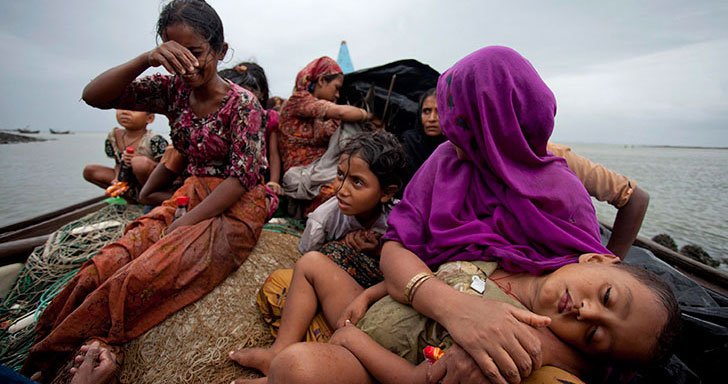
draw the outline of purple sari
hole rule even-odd
[[[579,255],[585,253],[611,253],[601,244],[595,210],[583,185],[568,168],[565,161],[548,153],[545,147],[553,129],[556,104],[553,94],[527,60],[511,49],[503,47],[486,47],[466,56],[440,77],[437,88],[438,108],[442,130],[449,141],[441,144],[415,175],[405,191],[403,199],[390,214],[385,239],[397,241],[417,255],[431,268],[448,261],[465,260],[498,261],[503,269],[513,272],[544,273],[577,261]],[[455,147],[461,148],[467,160],[459,160]]]

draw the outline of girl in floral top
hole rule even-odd
[[[85,341],[96,339],[106,343],[124,343],[139,336],[175,312],[205,295],[221,282],[244,261],[256,243],[267,215],[266,190],[259,173],[266,167],[262,110],[256,98],[249,92],[219,77],[216,67],[227,51],[221,20],[213,8],[202,0],[173,0],[165,6],[160,15],[156,31],[164,42],[150,51],[101,74],[84,88],[83,98],[88,104],[100,108],[122,108],[164,114],[169,118],[173,144],[186,160],[186,173],[191,175],[169,200],[129,225],[121,239],[105,247],[82,267],[80,271],[56,297],[39,319],[36,329],[36,340],[24,368],[25,373],[41,372],[53,377],[58,366]],[[165,185],[174,174],[162,166],[161,172],[154,171],[144,189]],[[181,196],[190,197],[188,213],[174,221],[175,199]],[[146,68],[163,66],[172,76],[156,75],[135,80]]]
[[[293,167],[307,166],[323,156],[329,146],[329,140],[339,127],[341,121],[350,122],[362,122],[370,120],[372,116],[366,110],[346,105],[336,104],[344,77],[341,69],[333,59],[323,56],[311,62],[297,74],[292,96],[286,101],[281,110],[280,117],[278,143],[284,176],[282,180],[286,180],[285,173]],[[297,190],[298,186],[284,183],[283,189]],[[334,195],[330,190],[326,198]],[[299,178],[291,178],[299,182]]]

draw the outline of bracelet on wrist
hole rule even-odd
[[[404,292],[405,301],[408,305],[412,303],[412,298],[414,297],[414,293],[419,286],[426,280],[435,276],[430,272],[421,272],[412,277],[405,287]]]

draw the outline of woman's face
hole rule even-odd
[[[168,27],[162,37],[163,41],[174,41],[186,48],[197,58],[199,65],[193,72],[188,72],[180,77],[192,88],[196,88],[207,83],[217,75],[217,63],[224,55],[227,47],[223,47],[223,52],[216,53],[205,39],[191,27],[181,23],[177,23]]]
[[[437,108],[436,95],[429,95],[424,101],[422,106],[421,117],[421,121],[426,135],[431,137],[435,137],[440,136],[442,132],[439,125],[439,120]]]
[[[624,360],[643,362],[649,360],[651,352],[657,340],[658,334],[667,320],[666,310],[657,297],[650,289],[625,270],[615,267],[609,256],[590,254],[581,256],[587,261],[565,266],[542,278],[536,289],[536,297],[531,309],[536,313],[550,317],[552,321],[549,327],[559,338],[581,351],[594,356],[602,356]]]
[[[326,100],[333,102],[336,102],[339,96],[339,90],[343,85],[343,74],[342,76],[338,76],[331,81],[327,82],[322,78],[319,79],[315,86],[313,94],[315,98]]]

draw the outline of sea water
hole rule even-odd
[[[688,244],[700,245],[714,258],[723,260],[728,258],[728,149],[678,148],[568,143],[575,152],[636,180],[639,186],[650,194],[650,204],[640,235],[650,238],[659,233],[667,233],[675,239],[679,247]],[[0,145],[0,226],[29,218],[101,195],[102,189],[84,181],[82,174],[84,165],[93,163],[113,166],[113,161],[104,154],[105,132],[88,132],[68,135],[39,135],[51,141]],[[607,204],[594,201],[600,219],[610,224],[613,220],[617,210]],[[721,268],[727,269],[728,265],[723,264]]]

